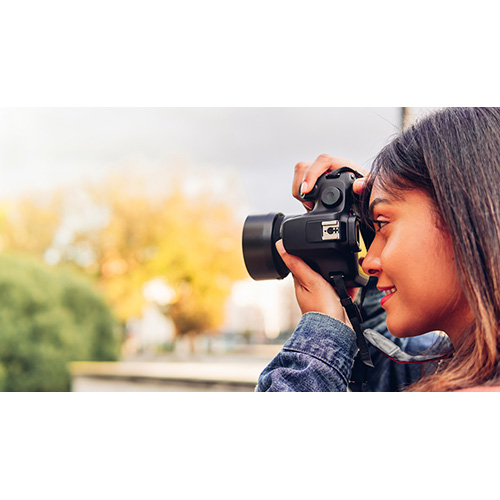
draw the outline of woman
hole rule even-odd
[[[433,330],[445,331],[455,350],[436,370],[411,386],[413,391],[500,390],[499,343],[500,299],[500,163],[500,108],[448,108],[431,115],[404,131],[377,155],[369,177],[355,182],[354,191],[362,193],[365,216],[375,228],[376,236],[362,264],[364,272],[379,279],[377,288],[385,293],[381,303],[387,314],[387,327],[395,337],[414,337]],[[304,315],[295,333],[278,356],[264,371],[259,380],[258,390],[304,390],[300,374],[306,372],[310,388],[317,387],[318,378],[332,391],[345,390],[356,350],[354,333],[333,288],[301,260],[286,253],[280,241],[276,247],[294,276],[297,299]],[[296,168],[293,191],[297,198],[300,185],[303,193],[309,193],[320,174],[352,163],[322,154],[313,164],[299,163]]]

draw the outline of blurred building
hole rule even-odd
[[[166,317],[156,304],[148,304],[143,308],[141,317],[129,320],[126,325],[127,337],[124,348],[124,354],[129,354],[131,355],[144,350],[155,350],[157,346],[161,346],[173,342],[175,335],[175,326],[170,318]]]
[[[257,282],[250,279],[234,283],[231,296],[226,305],[226,321],[223,327],[223,332],[247,336],[253,335],[257,341],[263,341],[275,339],[281,334],[287,332],[293,332],[301,316],[300,310],[296,302],[292,279],[289,275],[285,280],[274,280]]]
[[[175,335],[175,326],[172,320],[164,314],[164,309],[175,300],[176,296],[175,290],[169,285],[165,278],[158,277],[149,281],[143,285],[142,290],[143,295],[147,302],[142,309],[142,316],[128,321],[126,325],[127,336],[123,348],[124,355],[133,355],[140,351],[147,350],[155,350],[157,346],[165,345],[173,342]]]

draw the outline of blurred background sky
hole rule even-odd
[[[312,161],[323,152],[352,160],[367,169],[378,152],[407,123],[430,108],[372,107],[148,107],[8,107],[0,109],[0,251],[28,254],[56,269],[68,266],[91,281],[95,291],[105,295],[108,306],[119,323],[120,338],[116,342],[123,360],[184,360],[195,355],[212,361],[211,355],[238,355],[234,369],[240,370],[243,357],[255,365],[250,384],[252,391],[258,374],[297,325],[300,316],[290,275],[284,280],[252,281],[244,269],[241,236],[246,215],[281,211],[290,215],[304,213],[302,205],[290,195],[295,164],[300,161]],[[103,361],[89,352],[70,360]],[[31,295],[31,284],[22,291],[26,297]],[[3,299],[2,305],[10,310],[12,304]],[[18,277],[10,284],[17,287]]]
[[[299,161],[309,161],[324,153],[349,158],[368,168],[373,157],[388,140],[401,128],[402,108],[394,107],[372,108],[89,108],[0,108],[0,198],[8,198],[29,191],[68,185],[82,181],[103,179],[110,171],[134,171],[167,184],[172,172],[181,172],[190,188],[216,190],[223,196],[228,189],[236,190],[239,205],[234,211],[254,213],[280,211],[291,214],[301,212],[301,207],[290,195],[294,165]]]

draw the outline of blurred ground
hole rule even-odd
[[[162,355],[146,354],[126,357],[123,361],[114,363],[92,362],[80,362],[72,364],[71,369],[73,375],[72,392],[253,392],[260,372],[281,349],[281,345],[248,345],[226,354],[166,354]]]

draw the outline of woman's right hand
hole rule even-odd
[[[341,321],[351,328],[352,326],[344,308],[335,290],[324,278],[309,267],[303,260],[298,257],[288,254],[284,248],[282,240],[276,241],[276,249],[292,274],[294,279],[296,298],[302,313],[315,312],[323,313]]]
[[[327,172],[335,170],[346,166],[354,169],[366,176],[369,173],[354,162],[350,160],[332,156],[326,154],[322,154],[313,162],[299,162],[295,167],[292,191],[294,197],[303,203],[304,207],[309,211],[313,208],[313,203],[309,201],[305,201],[299,196],[299,191],[302,186],[301,193],[306,194],[310,192],[321,175]],[[353,188],[354,192],[358,194],[362,191],[364,184],[363,179],[359,179],[354,182]]]

